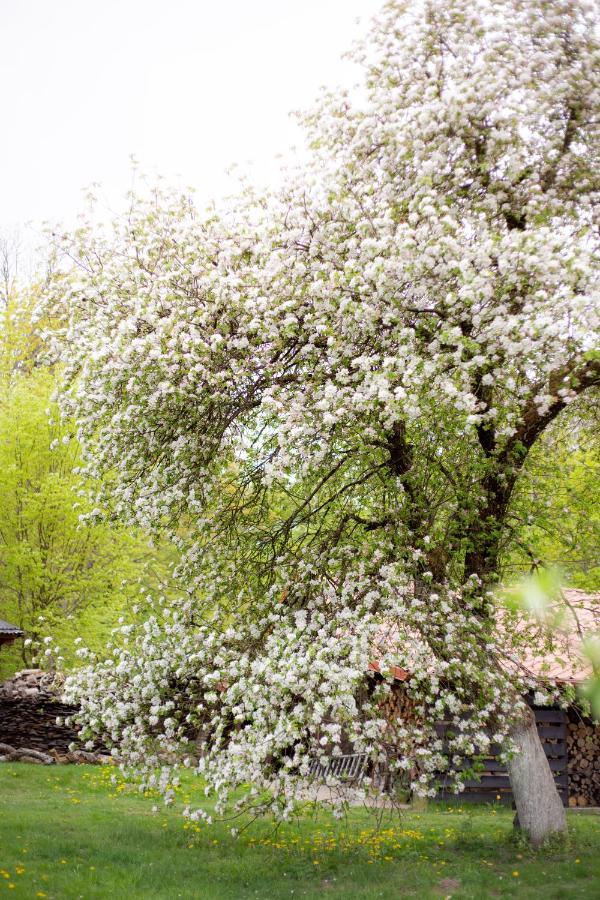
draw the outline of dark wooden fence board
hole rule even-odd
[[[563,740],[559,740],[551,742],[547,739],[542,745],[547,757],[555,757],[563,759],[567,762],[567,743]]]
[[[568,758],[566,738],[568,717],[566,711],[561,709],[533,708],[539,735],[559,793],[564,804],[568,804]],[[506,766],[497,758],[501,749],[496,745],[492,745],[489,758],[482,760],[483,768],[478,779],[469,779],[465,784],[465,790],[459,795],[451,794],[442,787],[438,795],[441,799],[454,799],[460,802],[512,802],[512,794]],[[457,728],[448,722],[440,722],[436,727],[437,735],[443,739],[448,731]]]
[[[495,759],[487,759],[482,761],[483,769],[480,770],[482,775],[488,772],[506,772],[506,767],[504,763],[499,760],[494,758]],[[563,757],[553,758],[548,758],[548,761],[551,771],[558,772],[567,771],[567,764],[563,754]],[[466,764],[464,768],[468,768]]]
[[[547,738],[551,738],[566,739],[566,727],[564,724],[558,725],[550,725],[543,723],[538,723],[538,731],[542,739]]]
[[[545,723],[567,723],[567,715],[565,710],[559,709],[541,709],[534,709],[536,723],[544,722]]]

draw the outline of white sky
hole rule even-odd
[[[0,83],[2,87],[0,161],[0,231],[45,219],[71,221],[82,205],[82,189],[94,181],[102,183],[107,200],[114,205],[130,185],[132,153],[145,171],[158,171],[168,177],[181,176],[183,183],[196,186],[201,198],[217,197],[229,189],[224,172],[231,163],[252,163],[261,182],[278,169],[274,157],[299,140],[299,132],[288,111],[311,106],[320,85],[353,84],[357,72],[339,57],[365,29],[371,16],[381,7],[382,0],[65,0],[63,0],[0,0]]]

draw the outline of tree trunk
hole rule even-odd
[[[567,829],[565,811],[555,785],[553,776],[541,743],[535,722],[535,716],[531,710],[527,709],[526,714],[513,729],[511,736],[518,750],[517,754],[509,761],[508,770],[517,812],[519,826],[526,834],[534,847],[538,847],[554,834],[565,834]]]

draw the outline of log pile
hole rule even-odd
[[[53,764],[55,761],[51,755],[29,748],[16,748],[10,745],[0,742],[0,761],[5,762],[24,762],[47,765]]]
[[[416,712],[414,702],[408,695],[404,685],[393,685],[390,692],[381,703],[381,711],[387,723],[384,735],[384,746],[390,757],[396,756],[399,744],[398,731],[403,731],[410,726],[419,724],[419,718]],[[403,736],[402,744],[404,745],[406,738]]]
[[[414,708],[414,703],[408,695],[404,685],[400,686],[394,685],[382,704],[382,712],[388,722],[393,726],[394,723],[398,723],[407,724],[416,722],[417,718]]]
[[[19,701],[24,700],[37,701],[57,699],[59,680],[55,673],[48,673],[38,669],[27,669],[16,673],[13,677],[4,682],[0,687],[0,701]]]
[[[0,741],[15,747],[28,747],[45,753],[53,748],[66,753],[72,743],[77,743],[77,733],[75,729],[65,725],[57,725],[56,718],[72,715],[74,711],[72,707],[57,703],[47,702],[43,704],[23,701],[19,703],[0,701]]]
[[[55,677],[39,670],[24,670],[11,678],[0,687],[0,742],[14,748],[24,748],[47,754],[52,748],[62,754],[68,753],[70,744],[77,743],[77,730],[64,724],[57,725],[57,717],[63,719],[76,713],[76,708],[61,702],[56,688]]]
[[[62,753],[53,748],[47,753],[26,747],[16,748],[0,741],[0,762],[22,762],[47,765],[60,764],[116,764],[115,760],[110,756],[98,753],[92,753],[81,750],[75,750]]]
[[[568,768],[569,782],[569,806],[574,807],[600,806],[600,725],[595,725],[589,720],[573,720],[568,723],[567,744],[569,760]]]

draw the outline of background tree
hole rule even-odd
[[[507,545],[503,558],[504,580],[509,580],[520,572],[546,567],[560,571],[567,585],[594,592],[600,590],[600,518],[595,500],[600,494],[600,460],[596,418],[589,409],[582,408],[583,415],[567,415],[545,434],[529,457],[512,503],[509,518],[511,530],[507,530]]]
[[[440,769],[460,783],[464,761],[493,738],[517,748],[513,787],[521,823],[536,843],[566,823],[532,718],[518,698],[525,685],[505,665],[510,646],[497,644],[491,592],[498,580],[515,492],[530,452],[549,426],[600,380],[596,351],[600,92],[596,6],[578,2],[451,0],[445,3],[387,2],[359,56],[366,70],[363,94],[326,96],[307,120],[313,159],[277,196],[258,197],[249,191],[232,217],[199,219],[188,198],[137,200],[112,229],[84,228],[64,242],[79,271],[57,283],[56,303],[68,312],[65,414],[75,416],[92,474],[108,475],[112,507],[129,522],[153,529],[186,517],[196,537],[180,571],[191,597],[177,606],[168,629],[149,622],[115,665],[91,667],[71,686],[91,721],[135,764],[156,765],[152,747],[184,740],[192,722],[208,736],[201,768],[225,800],[230,787],[246,782],[275,791],[274,803],[285,816],[315,754],[338,753],[344,728],[360,750],[418,771],[412,789],[427,791]],[[398,728],[392,747],[378,705],[389,685],[392,664],[412,672],[406,689],[416,705],[418,726]],[[373,653],[381,657],[385,683],[373,693],[360,687]],[[456,729],[445,747],[436,738],[434,722],[450,718]]]
[[[164,544],[150,549],[147,537],[117,525],[95,523],[85,518],[93,511],[89,498],[91,487],[79,475],[80,453],[71,422],[61,422],[53,396],[58,384],[54,368],[44,364],[45,350],[42,330],[53,324],[34,315],[44,285],[37,281],[25,286],[19,279],[12,245],[0,242],[0,262],[4,291],[0,301],[0,501],[0,615],[20,626],[34,645],[18,641],[0,655],[0,681],[18,669],[32,664],[38,639],[46,634],[61,642],[60,668],[70,668],[76,661],[77,641],[82,640],[99,651],[122,615],[130,617],[132,604],[140,602],[140,590],[169,583],[169,564],[176,557]]]
[[[127,612],[139,593],[138,579],[144,574],[144,564],[150,562],[151,552],[144,537],[106,524],[81,524],[80,517],[91,510],[85,487],[77,473],[78,449],[75,441],[70,439],[69,428],[49,419],[55,380],[51,373],[42,369],[19,377],[8,388],[4,384],[0,404],[0,504],[3,512],[0,527],[0,602],[3,616],[16,623],[34,640],[42,634],[51,634],[60,640],[65,655],[64,666],[74,662],[74,641],[78,637],[99,648],[105,643],[119,616]],[[24,642],[17,642],[1,658],[0,677],[6,677],[17,667],[31,665],[32,653]]]

